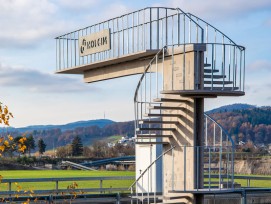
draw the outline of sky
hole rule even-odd
[[[205,104],[205,111],[232,103],[246,103],[259,106],[271,106],[271,0],[229,0],[225,1],[209,0],[139,0],[135,1],[117,0],[0,0],[0,101],[8,106],[14,117],[9,123],[14,127],[21,127],[31,125],[61,124],[81,120],[88,120],[106,118],[116,121],[126,121],[133,120],[133,95],[139,76],[122,78],[89,84],[83,83],[83,76],[63,75],[55,74],[55,37],[117,16],[149,6],[178,7],[184,11],[192,13],[202,18],[222,31],[239,44],[246,47],[246,96],[234,98],[229,97],[207,100]]]

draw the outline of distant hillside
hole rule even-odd
[[[114,121],[107,119],[97,119],[97,120],[79,121],[66,124],[62,125],[38,125],[30,126],[19,128],[12,128],[12,130],[15,130],[21,133],[30,132],[34,131],[34,130],[38,131],[39,130],[45,130],[60,129],[61,131],[72,130],[79,127],[85,127],[94,126],[103,127],[110,124],[114,123]]]
[[[63,146],[71,143],[74,137],[77,136],[81,137],[82,141],[84,145],[91,145],[95,141],[109,138],[116,135],[123,136],[127,136],[132,137],[134,134],[134,125],[133,121],[129,122],[114,122],[110,120],[96,120],[88,123],[87,121],[71,123],[66,125],[60,126],[32,126],[30,129],[29,127],[9,130],[14,137],[19,136],[23,134],[23,130],[27,131],[27,135],[33,135],[36,141],[40,138],[43,138],[47,146],[46,150],[47,149],[51,149],[55,147]],[[39,127],[36,129],[33,127]]]
[[[253,141],[256,144],[260,144],[262,143],[267,144],[271,144],[271,107],[270,106],[266,107],[261,107],[235,110],[223,112],[217,112],[210,114],[214,119],[224,127],[233,138],[236,142],[243,141],[245,142],[249,140]]]
[[[14,129],[9,129],[9,133],[16,137],[22,135],[23,132],[27,132],[28,135],[32,134],[37,141],[39,138],[43,138],[47,145],[47,149],[52,149],[53,147],[63,146],[71,143],[71,142],[76,135],[80,136],[84,145],[91,145],[94,141],[106,139],[113,136],[127,136],[131,137],[134,136],[134,121],[122,122],[116,122],[104,119],[105,120],[100,120],[82,121],[71,123],[64,125],[29,126],[29,127]],[[207,112],[210,115],[220,123],[229,133],[234,138],[236,142],[241,141],[246,141],[251,140],[256,143],[264,143],[266,144],[271,143],[271,107],[256,107],[252,105],[244,104],[234,104],[232,105],[224,106]]]
[[[223,112],[227,112],[237,110],[241,110],[255,108],[257,107],[255,105],[251,105],[247,104],[236,103],[236,104],[227,105],[219,107],[220,108],[213,109],[209,111],[206,112],[209,114]]]

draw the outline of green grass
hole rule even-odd
[[[8,171],[0,171],[0,175],[2,175],[3,179],[18,178],[63,178],[63,177],[67,178],[72,177],[70,178],[77,177],[94,177],[113,176],[111,177],[118,176],[135,176],[135,172],[123,171],[91,171],[69,170],[10,170]],[[55,182],[38,182],[32,183],[19,183],[22,187],[23,190],[28,190],[30,189],[35,191],[36,190],[55,189]],[[103,187],[106,188],[113,187],[111,188],[128,187],[132,184],[134,180],[113,180],[111,181],[103,181]],[[100,188],[100,181],[77,181],[78,188]],[[72,184],[74,181],[69,181],[67,182],[59,182],[59,189],[66,189],[68,185]],[[0,191],[7,190],[7,185],[3,183],[0,183]],[[13,184],[11,189],[16,190],[16,186]]]
[[[255,180],[251,179],[250,182],[250,187],[261,188],[271,188],[271,180]],[[248,187],[247,184],[247,179],[234,179],[235,183],[241,184],[241,187]],[[262,177],[271,178],[271,176],[261,175],[257,175],[249,174],[251,175],[239,174],[235,174],[235,176],[241,176],[254,177],[258,177],[256,176]],[[216,182],[217,182],[220,180],[216,178],[212,178],[211,181]],[[205,178],[205,182],[208,182],[208,178]],[[217,184],[216,184],[212,184],[210,185],[217,186]],[[226,181],[226,180],[227,179],[223,180]],[[205,185],[207,185],[206,183]]]

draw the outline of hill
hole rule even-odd
[[[14,137],[19,136],[23,134],[22,130],[27,130],[27,135],[33,135],[36,142],[40,137],[44,140],[47,146],[46,149],[51,149],[55,147],[63,146],[71,143],[74,137],[77,136],[81,137],[82,141],[84,145],[89,145],[98,140],[106,139],[115,135],[132,137],[134,134],[134,125],[133,121],[129,122],[115,122],[108,120],[98,120],[93,123],[85,123],[79,122],[71,123],[72,125],[68,124],[64,126],[53,126],[55,127],[49,126],[38,126],[37,125],[38,129],[34,129],[35,126],[24,128],[20,128],[19,130],[15,129],[10,130],[10,132]],[[104,122],[106,123],[101,123],[101,121]]]
[[[107,119],[98,119],[96,120],[78,121],[61,125],[37,125],[24,127],[18,128],[14,128],[12,127],[8,128],[10,132],[11,131],[17,131],[21,133],[32,132],[34,131],[45,130],[60,129],[61,131],[72,130],[79,127],[85,127],[94,126],[103,127],[110,124],[115,123],[114,121]]]
[[[207,114],[218,113],[223,112],[227,112],[237,110],[252,109],[257,107],[255,105],[251,105],[247,104],[235,103],[237,104],[234,104],[222,106],[218,108],[213,109],[209,111],[207,111]]]
[[[55,147],[63,146],[71,143],[71,142],[76,135],[80,136],[84,145],[89,145],[98,140],[106,140],[113,136],[127,136],[131,137],[134,136],[134,121],[122,122],[116,122],[104,119],[102,120],[80,121],[64,125],[32,126],[17,129],[15,128],[8,130],[14,137],[19,136],[26,132],[33,135],[36,141],[40,138],[43,138],[47,145],[47,149],[51,149]],[[240,141],[246,141],[250,140],[257,144],[263,143],[267,144],[271,143],[271,107],[256,107],[252,105],[244,104],[234,104],[225,106],[209,111],[208,114],[210,115],[220,123],[229,133],[235,140],[237,144]]]
[[[261,107],[245,109],[233,110],[232,111],[216,112],[210,114],[215,120],[223,126],[234,139],[237,144],[240,140],[245,142],[249,140],[253,141],[256,144],[271,144],[271,107],[266,107]]]

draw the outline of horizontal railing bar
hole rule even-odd
[[[271,177],[257,176],[238,176],[238,175],[236,176],[235,174],[234,179],[238,179],[247,180],[247,179],[254,180],[271,180]],[[210,178],[219,178],[219,175],[210,175]],[[227,178],[227,175],[221,175],[221,178]],[[204,175],[204,178],[209,178],[209,175]]]
[[[81,189],[75,188],[77,189],[69,189],[47,190],[33,190],[33,193],[32,193],[28,191],[25,192],[24,190],[17,192],[19,191],[0,191],[0,195],[8,195],[12,194],[19,195],[27,195],[31,193],[32,195],[35,194],[50,194],[63,193],[80,192],[94,192],[117,191],[127,191],[127,188],[87,188]]]
[[[89,181],[106,180],[132,180],[136,177],[132,176],[122,176],[120,177],[81,177],[63,178],[32,178],[18,179],[3,179],[2,178],[1,183],[5,183],[22,182],[40,182],[57,181]]]
[[[76,30],[57,37],[55,38],[57,38],[67,35],[77,32],[81,32],[80,31],[88,29],[92,27],[102,25],[100,24],[105,24],[111,21],[125,17],[125,16],[141,12],[142,11],[150,9],[162,9],[173,10],[173,11],[178,9],[174,8],[160,7],[159,7],[147,7],[143,9],[141,9],[136,11],[121,15],[122,16],[118,16],[114,18],[108,19],[110,20],[103,21],[99,23],[94,24],[90,26],[89,26],[79,29]],[[185,14],[184,12],[183,14]],[[167,17],[169,17],[168,15]]]

